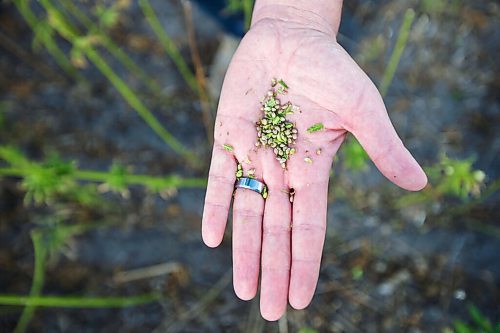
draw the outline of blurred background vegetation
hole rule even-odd
[[[499,81],[500,7],[495,1],[436,0],[380,1],[356,0],[346,2],[338,40],[379,86],[395,126],[409,148],[424,165],[431,184],[419,193],[407,193],[384,181],[352,136],[342,147],[331,175],[327,238],[317,293],[310,307],[302,312],[290,309],[278,323],[267,323],[260,318],[257,299],[248,303],[238,300],[231,289],[230,230],[220,249],[209,250],[200,243],[200,223],[218,93],[228,61],[250,21],[253,1],[105,0],[12,0],[0,2],[0,332],[17,332],[349,332],[500,332],[499,196]]]

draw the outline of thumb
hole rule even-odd
[[[426,186],[427,182],[427,178],[424,172],[408,150],[406,149],[391,123],[382,99],[378,91],[372,82],[367,86],[359,100],[358,109],[353,112],[354,115],[351,132],[361,144],[382,174],[392,182],[397,185],[407,190],[414,191],[420,190]]]

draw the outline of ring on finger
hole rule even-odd
[[[268,195],[268,190],[266,184],[254,178],[246,177],[241,177],[236,179],[235,188],[243,188],[251,190],[260,194],[261,194],[264,199],[266,199]]]

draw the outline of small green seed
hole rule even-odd
[[[224,144],[223,147],[226,151],[232,152],[234,149],[234,147],[233,146],[228,144]]]
[[[268,196],[268,192],[267,187],[264,187],[262,194],[262,196],[265,200]]]
[[[239,162],[237,165],[236,178],[238,179],[242,177],[243,175],[242,165]]]

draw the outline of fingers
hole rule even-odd
[[[261,293],[260,302],[261,313],[264,318],[271,321],[277,320],[282,316],[286,309],[288,298],[288,294],[290,267],[290,258],[291,206],[288,193],[284,192],[278,187],[269,189],[269,195],[266,200],[264,214],[262,252]]]
[[[326,145],[320,146],[304,138],[299,142],[301,147],[289,162],[289,169],[291,176],[291,185],[295,192],[292,208],[291,266],[289,292],[288,296],[290,305],[297,309],[304,309],[310,302],[314,293],[319,275],[320,264],[326,229],[327,198],[329,175],[333,158],[345,136],[341,135]],[[318,149],[322,151],[320,155],[316,153]],[[304,159],[310,158],[309,163]]]
[[[356,110],[356,117],[352,124],[353,128],[351,131],[358,140],[382,174],[395,184],[405,189],[412,191],[416,191],[421,189],[427,185],[427,177],[422,169],[402,143],[395,130],[389,118],[382,99],[372,82],[367,87],[359,102],[359,110]]]
[[[236,295],[243,300],[248,300],[254,297],[257,293],[261,250],[262,220],[264,206],[264,200],[260,194],[247,189],[238,188],[235,192],[233,207],[233,282]]]
[[[318,279],[322,252],[326,231],[327,196],[328,186],[328,177],[325,177],[323,180],[304,184],[304,186],[295,189],[295,196],[293,204],[292,247],[292,258],[289,293],[289,299],[290,305],[296,309],[304,309],[310,302],[314,293]]]
[[[215,142],[213,150],[204,207],[202,222],[202,237],[205,244],[210,247],[217,247],[222,241],[228,216],[228,212],[234,187],[236,167],[236,163],[231,153],[223,149],[221,145]]]

